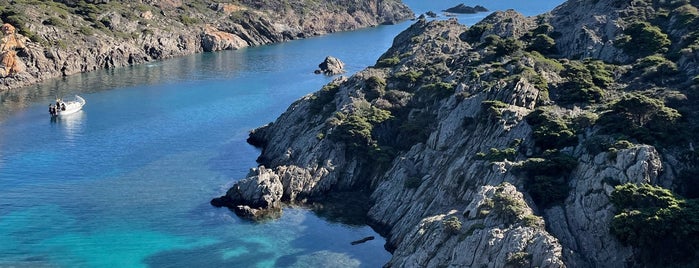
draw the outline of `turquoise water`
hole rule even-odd
[[[409,26],[410,22],[274,45],[216,53],[207,53],[114,70],[96,72],[48,81],[41,85],[0,93],[0,267],[353,267],[381,267],[391,256],[383,248],[384,240],[368,227],[352,225],[321,218],[303,208],[286,208],[281,219],[262,223],[252,223],[238,218],[228,210],[210,207],[209,200],[224,193],[236,179],[243,178],[260,152],[244,142],[249,130],[273,120],[298,98],[318,89],[333,78],[313,74],[313,69],[329,54],[346,61],[349,75],[371,64],[389,47],[394,35]],[[47,115],[48,104],[57,96],[69,97],[79,93],[89,102],[80,113],[53,121]],[[429,5],[424,1],[407,1],[420,13],[429,10],[437,11],[456,5],[459,1],[446,1]],[[517,8],[518,1],[480,2],[490,9]],[[459,16],[462,22],[471,24],[486,14]],[[371,235],[376,239],[353,247],[349,242]],[[552,8],[557,3],[550,3],[527,13],[532,15]]]

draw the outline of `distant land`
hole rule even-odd
[[[477,5],[473,7],[464,5],[465,4],[460,4],[442,11],[451,13],[468,14],[473,14],[483,12],[488,12],[489,10],[483,6]]]
[[[54,1],[0,0],[0,21],[17,29],[12,33],[3,35],[2,52],[0,68],[0,90],[26,86],[47,79],[102,69],[107,69],[136,64],[201,52],[235,49],[279,42],[340,31],[345,31],[382,24],[392,24],[415,17],[409,8],[398,0],[344,1],[340,3],[329,3],[314,1],[301,1],[292,5],[283,4],[277,1],[258,1],[246,0],[224,3],[207,0],[183,1],[173,0],[119,1],[90,0],[86,1],[60,0]]]

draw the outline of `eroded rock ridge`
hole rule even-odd
[[[335,192],[369,190],[373,204],[367,212],[370,225],[387,237],[387,247],[393,254],[389,267],[629,267],[692,262],[691,251],[688,260],[645,260],[647,251],[614,224],[622,217],[637,215],[614,206],[621,185],[660,185],[689,197],[698,194],[691,186],[697,160],[693,147],[695,137],[680,134],[697,127],[694,44],[685,40],[694,20],[699,23],[699,12],[692,18],[692,4],[602,0],[571,0],[550,13],[528,18],[512,10],[495,13],[469,28],[454,20],[432,21],[421,19],[395,38],[393,45],[374,65],[350,77],[342,77],[292,104],[275,122],[252,131],[249,142],[263,148],[259,161],[263,166],[235,185],[222,199],[228,207],[256,205],[257,213],[280,210],[283,202],[302,203]],[[635,41],[657,42],[641,49],[631,44]],[[676,27],[682,13],[684,17],[685,28]],[[234,202],[240,195],[253,198]],[[262,174],[269,178],[259,183]],[[239,194],[240,188],[251,191]]]

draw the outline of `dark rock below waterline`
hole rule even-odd
[[[367,242],[368,241],[373,240],[376,238],[373,236],[369,236],[367,237],[366,237],[362,239],[351,242],[351,245],[355,245]]]
[[[473,14],[481,12],[488,12],[489,10],[483,6],[477,5],[475,7],[467,6],[463,4],[458,5],[448,9],[444,10],[446,12],[464,14]]]

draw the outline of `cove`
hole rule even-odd
[[[118,267],[380,267],[391,258],[383,248],[384,240],[368,227],[320,217],[303,208],[285,209],[281,219],[260,223],[241,220],[228,210],[211,207],[208,200],[224,193],[235,180],[242,178],[255,163],[258,151],[245,142],[249,130],[272,121],[299,97],[319,89],[333,78],[312,74],[315,67],[329,54],[344,61],[349,75],[370,65],[389,47],[395,35],[409,26],[411,22],[234,51],[201,54],[125,68],[95,72],[48,81],[39,85],[0,93],[0,266]],[[69,97],[78,93],[88,101],[82,112],[51,122],[47,113],[48,105],[57,96]],[[492,10],[514,8],[533,15],[553,8],[559,1],[541,4],[512,1],[477,1],[468,5],[484,5]],[[428,10],[438,11],[456,5],[460,1],[444,1],[434,4],[421,1],[405,1],[419,14]],[[488,14],[458,16],[462,23],[471,24]],[[352,246],[351,242],[372,235],[378,239]]]

